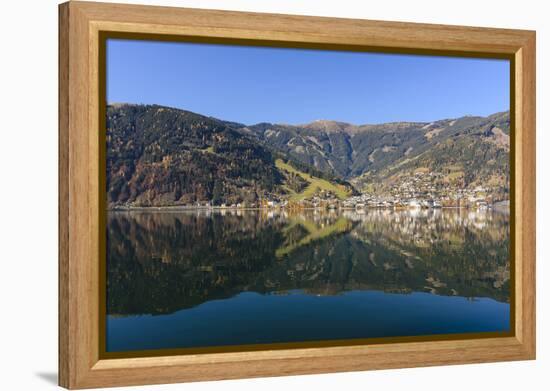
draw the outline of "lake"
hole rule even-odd
[[[107,232],[107,291],[106,352],[291,342],[505,331],[510,331],[510,313],[509,214],[500,212],[442,209],[400,211],[373,209],[364,211],[346,210],[323,211],[311,210],[297,212],[273,210],[197,210],[109,212]]]

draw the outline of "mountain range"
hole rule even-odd
[[[355,125],[343,122],[322,120],[300,125],[262,123],[249,125],[214,118],[183,110],[156,105],[112,104],[107,107],[107,187],[109,207],[130,206],[161,206],[184,205],[206,202],[217,205],[238,203],[253,204],[263,199],[304,199],[325,191],[340,199],[361,193],[389,194],[417,173],[430,173],[439,188],[458,189],[482,187],[497,200],[507,199],[509,181],[510,121],[509,112],[496,113],[487,117],[467,116],[430,122],[397,122],[373,125]]]

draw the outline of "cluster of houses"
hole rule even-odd
[[[406,209],[427,209],[447,207],[456,207],[476,209],[490,209],[494,202],[503,200],[508,197],[503,189],[486,186],[464,187],[444,181],[442,174],[417,172],[398,181],[381,191],[374,193],[364,193],[341,200],[332,192],[325,190],[320,190],[310,197],[298,200],[286,199],[275,195],[262,197],[258,202],[214,205],[209,202],[198,203],[196,207],[223,209],[240,209],[259,208],[263,209],[280,208],[291,210],[302,209],[338,209],[357,210],[369,208]]]
[[[401,208],[419,209],[424,208],[458,207],[478,209],[490,209],[493,203],[507,198],[506,192],[499,187],[479,186],[464,187],[459,184],[453,184],[446,181],[441,173],[423,172],[418,172],[397,181],[381,194],[364,194],[347,199],[343,203],[345,208]]]

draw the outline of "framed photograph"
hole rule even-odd
[[[535,32],[529,31],[81,2],[60,4],[59,175],[59,313],[60,317],[59,382],[69,389],[531,359],[535,356]]]

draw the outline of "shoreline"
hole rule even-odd
[[[507,208],[497,205],[493,205],[485,209],[471,207],[461,206],[424,207],[417,208],[405,207],[388,207],[368,206],[360,208],[345,207],[335,208],[314,207],[302,208],[268,207],[214,207],[192,206],[165,206],[123,207],[107,208],[107,212],[122,212],[145,211],[157,211],[161,212],[174,211],[307,211],[355,211],[378,210],[409,211],[434,210],[461,210],[484,211],[499,211]]]

